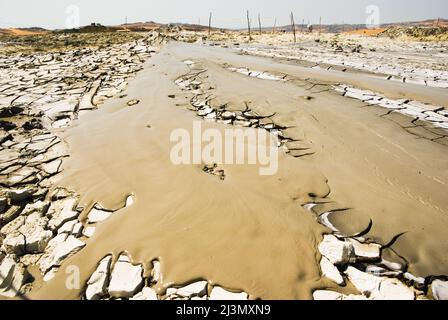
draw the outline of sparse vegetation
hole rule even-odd
[[[16,54],[18,53],[29,54],[37,52],[46,52],[65,51],[84,48],[100,48],[115,44],[127,43],[144,37],[145,33],[129,32],[81,32],[57,32],[53,33],[25,36],[16,36],[6,35],[0,36],[0,54]]]
[[[424,27],[418,26],[406,27],[397,27],[391,27],[380,35],[395,39],[396,38],[409,38],[418,40],[423,41],[448,41],[448,27]]]

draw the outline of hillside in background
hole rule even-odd
[[[430,20],[407,22],[391,23],[381,24],[378,29],[387,29],[393,27],[448,27],[448,19],[430,19]],[[335,33],[348,32],[356,30],[366,30],[366,24],[335,24],[327,25],[323,23],[321,27],[319,24],[312,24],[314,30],[319,30],[319,29],[323,32]],[[293,28],[291,25],[277,26],[275,30],[280,31],[291,32]],[[302,22],[296,22],[296,30],[307,30],[307,24],[302,24]],[[274,28],[272,26],[263,28],[263,30],[271,30]],[[254,25],[253,28],[256,29],[259,27]]]
[[[371,35],[377,35],[386,32],[386,35],[391,36],[407,35],[410,36],[424,36],[447,33],[448,19],[429,19],[429,20],[409,22],[393,23],[382,24],[379,29],[370,30],[363,24],[338,24],[324,25],[313,24],[313,30],[317,31],[333,33],[344,33]],[[67,32],[80,33],[103,32],[124,32],[128,31],[137,32],[141,32],[153,30],[159,28],[177,27],[184,30],[193,31],[204,31],[208,30],[208,26],[194,24],[176,23],[164,24],[151,21],[147,22],[137,22],[124,24],[113,26],[105,26],[95,23],[75,29],[48,30],[36,27],[30,28],[10,28],[0,29],[0,35],[15,36],[25,36],[38,34],[42,34],[48,32]],[[292,32],[292,25],[275,26],[275,31],[280,32]],[[300,22],[296,24],[296,31],[307,31],[307,25]],[[274,31],[274,26],[262,27],[262,31]],[[221,30],[226,30],[230,31],[232,29],[218,28],[212,26],[212,31]],[[253,23],[252,27],[256,32],[259,28],[258,24]],[[244,31],[247,29],[237,29],[236,31]]]
[[[31,27],[33,28],[8,28],[4,29],[0,28],[0,35],[4,35],[13,36],[15,35],[20,36],[25,36],[39,34],[47,33],[49,31],[48,30],[41,28],[35,27]]]

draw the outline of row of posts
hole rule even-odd
[[[297,40],[296,32],[297,30],[294,18],[294,14],[292,12],[290,13],[291,27],[294,37],[294,42],[298,41]],[[253,41],[252,35],[251,24],[251,20],[249,10],[247,10],[247,27],[248,29],[249,41]],[[208,24],[208,32],[209,36],[211,35],[212,27],[212,12],[210,12]],[[262,29],[261,16],[262,15],[258,14],[258,22],[259,32],[260,36],[262,33]],[[322,29],[322,19],[320,16],[319,23],[319,34],[321,33]],[[276,28],[277,20],[275,17],[274,27],[273,25],[272,33],[276,33]],[[313,26],[309,24],[307,28],[309,32],[313,32]],[[305,22],[303,19],[301,27],[301,33],[302,31],[303,33],[305,24],[303,23]]]

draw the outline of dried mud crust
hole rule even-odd
[[[235,290],[225,289],[218,285],[212,285],[209,281],[205,280],[194,281],[182,286],[177,286],[173,285],[166,288],[162,287],[163,275],[160,260],[154,260],[147,266],[133,262],[126,252],[124,252],[116,257],[109,255],[103,258],[99,263],[96,269],[92,274],[86,284],[83,298],[87,300],[198,300],[248,300],[249,296],[247,293]]]
[[[448,88],[448,75],[446,63],[439,63],[447,57],[446,46],[442,43],[430,43],[410,41],[406,42],[399,42],[380,38],[333,36],[327,36],[322,39],[307,39],[296,45],[291,44],[261,46],[241,45],[239,49],[242,54],[253,55],[281,59],[301,63],[311,68],[343,71],[352,70],[366,72],[388,80],[439,88]],[[439,61],[433,57],[439,57]]]
[[[67,126],[83,112],[95,109],[109,97],[119,95],[121,90],[115,91],[116,85],[107,85],[112,78],[122,84],[123,77],[113,78],[114,72],[123,72],[128,76],[136,72],[140,63],[155,50],[146,43],[142,43],[131,49],[125,46],[125,51],[136,49],[138,58],[133,62],[126,60],[113,60],[112,64],[120,63],[122,68],[115,68],[103,78],[101,67],[86,72],[99,73],[86,80],[88,90],[76,87],[58,87],[59,78],[44,82],[42,89],[31,93],[42,96],[29,102],[27,95],[9,101],[9,97],[14,94],[14,86],[21,86],[33,81],[25,74],[3,85],[0,90],[8,104],[2,124],[5,133],[0,154],[6,161],[2,169],[2,196],[0,203],[2,207],[0,268],[3,276],[0,280],[0,294],[9,297],[23,295],[32,288],[33,275],[28,275],[27,266],[38,265],[45,281],[53,277],[64,260],[82,249],[87,238],[93,235],[96,225],[116,214],[122,208],[104,208],[99,202],[92,208],[78,208],[79,196],[68,190],[55,187],[57,183],[55,179],[60,171],[63,159],[68,156],[67,148],[54,132]],[[336,221],[341,214],[347,217],[355,210],[344,207],[328,198],[318,199],[302,204],[303,208],[315,216],[317,222],[327,227],[333,233],[325,236],[319,247],[323,275],[340,286],[350,283],[359,291],[360,295],[346,295],[327,290],[314,291],[314,299],[411,299],[446,298],[446,277],[417,278],[407,272],[407,262],[390,247],[401,235],[396,235],[388,244],[380,244],[365,237],[374,222],[368,217],[350,228],[341,230]],[[155,259],[149,267],[133,261],[127,253],[123,252],[117,256],[109,255],[100,260],[95,271],[84,285],[83,299],[131,299],[135,300],[182,299],[248,299],[251,295],[241,291],[225,289],[204,279],[181,285],[173,285],[162,289],[163,276],[161,262]],[[278,138],[278,146],[294,157],[310,156],[314,152],[302,141],[286,136],[283,131],[288,128],[273,122],[273,115],[261,115],[252,110],[248,102],[245,110],[227,109],[226,105],[213,107],[212,89],[206,80],[206,70],[197,62],[185,61],[191,68],[190,72],[176,80],[177,85],[192,94],[190,109],[205,120],[240,126],[265,129]],[[66,95],[68,90],[74,91],[75,107],[68,110],[58,105],[40,110],[38,100],[50,92],[57,96]],[[228,71],[241,73],[259,80],[284,81],[293,80],[283,76],[236,67],[226,66]],[[313,93],[331,90],[329,85],[306,80],[299,83]],[[226,175],[216,165],[204,166],[203,171],[224,179]],[[123,208],[132,205],[134,200],[131,195],[123,200]],[[130,108],[140,101],[124,101]],[[22,125],[24,113],[28,117]],[[36,234],[34,229],[36,225],[40,228]],[[58,103],[61,99],[57,99],[49,103]],[[118,48],[115,54],[121,55]]]
[[[191,69],[189,73],[178,78],[175,82],[181,89],[190,92],[193,96],[190,101],[189,109],[195,113],[204,120],[226,124],[244,128],[264,129],[277,139],[277,146],[292,156],[297,158],[313,154],[310,143],[298,138],[288,136],[285,132],[289,127],[275,123],[273,119],[276,113],[264,115],[258,113],[252,109],[250,101],[245,101],[245,110],[236,110],[235,107],[226,104],[215,106],[213,91],[211,84],[207,80],[207,70],[202,67],[200,63],[188,60],[184,61]],[[264,72],[251,71],[244,68],[236,68],[226,65],[223,67],[232,72],[237,72],[260,79],[276,81],[285,81],[283,78]]]
[[[379,114],[379,116],[395,123],[408,133],[413,135],[420,139],[425,139],[445,146],[448,145],[448,112],[444,106],[435,106],[417,101],[406,99],[397,100],[389,99],[382,94],[356,88],[348,85],[342,84],[330,85],[332,84],[321,82],[316,82],[310,79],[298,79],[285,74],[273,74],[263,71],[251,70],[247,68],[230,66],[226,64],[224,67],[229,71],[234,72],[250,77],[263,80],[286,82],[291,82],[306,89],[311,94],[302,98],[309,100],[313,100],[313,96],[323,92],[334,91],[342,94],[342,96],[355,99],[366,103],[361,107],[381,107],[388,111]]]
[[[448,112],[444,106],[435,106],[422,103],[418,101],[412,101],[407,99],[397,100],[389,99],[382,95],[368,90],[363,90],[345,85],[337,85],[332,88],[346,97],[356,99],[365,103],[365,107],[381,107],[388,111],[380,114],[379,116],[395,123],[404,130],[420,139],[426,139],[445,146],[448,146]]]
[[[0,56],[0,67],[2,71],[0,78],[0,161],[0,295],[6,297],[27,296],[37,278],[47,282],[53,277],[64,260],[80,251],[86,244],[86,239],[92,236],[96,225],[118,209],[107,210],[98,205],[90,210],[87,220],[82,217],[86,209],[79,204],[79,194],[57,186],[58,175],[62,170],[62,163],[69,155],[69,148],[58,135],[85,113],[97,109],[108,99],[114,97],[126,98],[120,94],[137,72],[143,68],[143,63],[157,50],[152,44],[158,37],[156,33],[143,36],[121,38],[118,44],[80,49],[58,51],[45,53],[6,55]],[[76,37],[88,42],[98,35],[82,36]],[[132,196],[124,200],[124,207],[132,204]],[[107,35],[99,35],[103,41],[110,40]],[[57,35],[58,39],[64,39],[64,35]],[[49,38],[37,38],[39,42]]]

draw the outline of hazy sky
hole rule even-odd
[[[255,21],[257,13],[261,14],[264,25],[272,25],[277,16],[279,26],[289,24],[289,12],[293,10],[298,24],[303,20],[317,24],[321,15],[324,24],[333,23],[365,23],[367,18],[366,9],[369,5],[376,5],[380,10],[380,23],[416,20],[441,17],[448,18],[448,0],[313,0],[309,1],[297,0],[126,0],[0,0],[0,27],[20,27],[39,26],[47,28],[64,28],[67,20],[66,8],[72,4],[79,7],[80,24],[84,25],[96,22],[106,25],[123,24],[127,15],[129,22],[144,21],[198,23],[199,19],[202,24],[207,24],[209,12],[213,12],[213,26],[234,28],[245,26],[245,11],[249,9]]]

